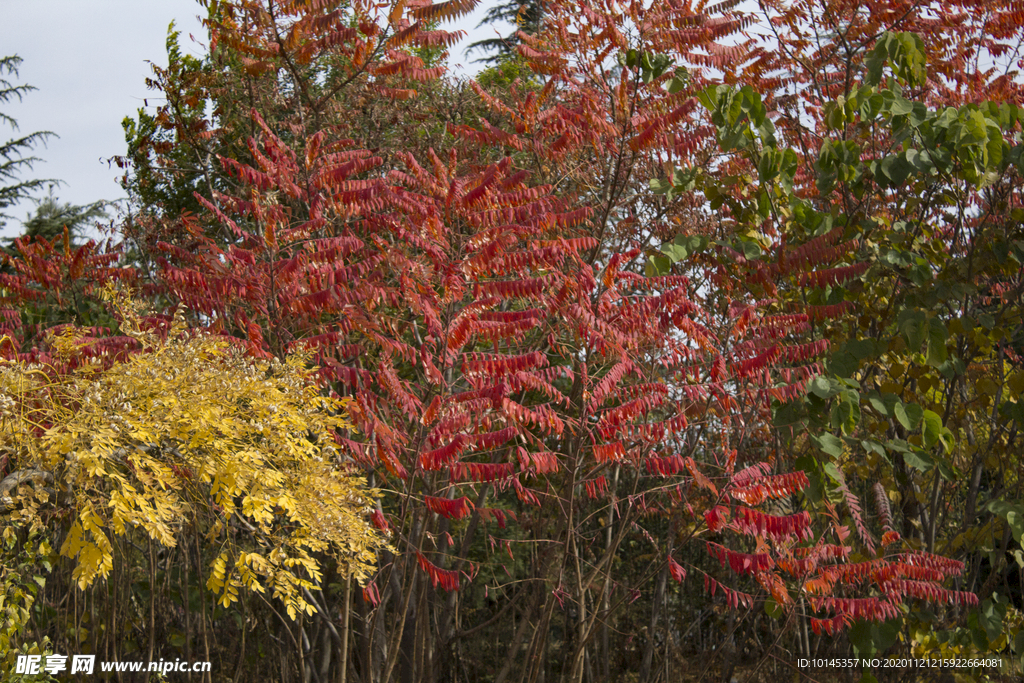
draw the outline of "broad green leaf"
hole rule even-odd
[[[931,318],[928,322],[928,333],[927,362],[934,367],[938,367],[947,360],[947,351],[946,344],[949,334],[945,326],[936,318]]]
[[[909,429],[913,430],[917,429],[923,416],[924,409],[919,404],[913,403],[903,404],[905,414],[910,422],[910,426]]]
[[[936,413],[930,410],[923,410],[923,417],[922,434],[925,448],[931,448],[939,441],[943,427],[941,417]]]
[[[908,430],[912,429],[910,420],[906,413],[905,406],[901,403],[897,403],[893,408],[893,413],[896,418],[903,427]]]
[[[884,416],[890,416],[890,409],[880,397],[874,396],[870,396],[868,399],[869,404],[879,413]]]
[[[854,391],[845,391],[841,395],[841,399],[833,407],[831,413],[831,419],[833,428],[841,429],[843,434],[847,435],[851,434],[860,420],[861,414],[860,410],[859,395]]]
[[[677,67],[675,74],[668,84],[667,89],[670,94],[674,94],[684,89],[689,82],[689,72],[683,67]]]
[[[890,106],[890,110],[893,115],[905,115],[913,112],[913,103],[899,95],[895,95]]]
[[[1002,499],[997,499],[990,502],[986,505],[986,509],[1004,520],[1010,528],[1014,538],[1018,543],[1022,543],[1022,534],[1024,534],[1024,504],[1017,502],[1013,502]]]
[[[862,447],[865,451],[875,453],[881,456],[885,456],[886,454],[885,448],[879,442],[871,440],[862,440],[860,443]]]
[[[1014,402],[1005,401],[1000,404],[998,410],[1000,415],[1006,419],[1015,421],[1020,425],[1024,425],[1024,400],[1020,399],[1018,393],[1018,400]]]
[[[944,450],[947,454],[952,452],[955,446],[955,437],[952,431],[948,428],[944,426],[940,432],[939,439],[943,446]]]
[[[666,194],[672,189],[673,185],[671,181],[667,179],[656,178],[649,181],[649,185],[652,191],[656,194]]]
[[[658,253],[650,256],[645,265],[645,272],[650,277],[654,277],[664,275],[671,271],[672,262],[666,255]]]
[[[840,485],[845,479],[838,467],[832,462],[826,462],[823,467],[824,472],[831,478],[834,485]]]
[[[858,620],[850,628],[848,634],[849,640],[853,648],[855,656],[862,657],[870,657],[877,652],[877,647],[874,640],[871,627],[871,622],[863,620]]]
[[[698,253],[706,248],[708,244],[708,237],[697,235],[679,235],[672,242],[663,244],[660,249],[673,263],[681,261],[693,254]]]
[[[783,427],[806,423],[806,415],[804,410],[802,401],[797,400],[776,406],[774,410],[773,423],[776,427]]]
[[[841,438],[828,433],[817,436],[812,436],[811,439],[821,451],[835,458],[839,458],[843,455],[844,447],[844,442]]]
[[[903,454],[903,458],[906,465],[915,469],[925,474],[934,467],[934,462],[928,455],[920,451],[909,450]]]
[[[898,320],[899,330],[906,340],[909,348],[913,351],[917,351],[923,344],[927,338],[928,330],[928,325],[924,311],[918,310],[908,310],[901,313]]]
[[[978,608],[979,616],[979,624],[984,630],[990,641],[995,640],[999,637],[1002,631],[1003,621],[1006,614],[1006,605],[995,600],[989,599],[985,599]]]
[[[893,414],[904,428],[911,431],[915,430],[920,422],[923,414],[923,410],[921,406],[917,404],[896,403],[893,408]]]
[[[816,396],[823,399],[827,399],[837,394],[840,390],[836,383],[823,376],[818,376],[811,380],[808,385],[808,391]]]
[[[758,243],[752,240],[744,239],[740,240],[738,245],[739,249],[746,259],[751,260],[759,258],[762,253],[762,248]]]
[[[862,339],[848,341],[845,348],[858,360],[862,360],[873,356],[876,352],[876,343],[872,340]]]

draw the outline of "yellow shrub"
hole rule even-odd
[[[216,550],[207,585],[225,606],[237,598],[239,588],[271,593],[284,602],[290,616],[315,610],[303,599],[302,588],[316,588],[321,574],[316,554],[332,554],[358,581],[367,578],[383,541],[366,519],[376,492],[367,488],[364,479],[343,472],[333,434],[349,428],[342,399],[324,397],[311,382],[306,356],[296,355],[283,360],[253,361],[223,339],[189,332],[179,317],[165,336],[141,329],[139,316],[129,300],[119,298],[124,330],[142,349],[113,365],[84,357],[82,336],[68,331],[53,340],[58,357],[84,359],[75,369],[59,375],[51,368],[31,367],[19,361],[0,365],[0,448],[15,456],[20,468],[37,468],[53,475],[58,506],[72,509],[72,521],[60,551],[77,561],[73,576],[81,589],[111,571],[113,559],[109,535],[141,529],[154,541],[170,548],[195,524]],[[8,515],[38,525],[44,508],[39,493],[28,495],[23,487],[18,509]]]

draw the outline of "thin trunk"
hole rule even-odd
[[[533,667],[528,671],[529,675],[526,679],[528,683],[536,683],[543,678],[546,668],[548,637],[550,622],[556,602],[554,596],[547,596],[547,606],[540,621],[534,631],[534,637],[528,652],[527,661],[532,663]]]
[[[442,676],[451,677],[443,671],[451,658],[448,653],[452,647],[451,642],[459,627],[455,622],[458,616],[457,603],[459,595],[458,591],[451,591],[444,602],[444,612],[440,615],[441,623],[437,630],[435,651],[441,658]],[[450,568],[456,571],[460,570],[469,552],[476,533],[480,526],[480,516],[478,510],[484,507],[490,491],[490,484],[482,486],[480,493],[476,498],[474,509],[468,525],[463,535],[463,539],[458,556]]]
[[[961,527],[961,532],[973,526],[976,515],[977,497],[980,490],[981,479],[984,469],[983,459],[980,455],[976,455],[974,464],[971,475],[970,482],[965,507],[965,512]],[[968,430],[969,442],[973,440],[973,434]]]
[[[406,581],[404,590],[396,592],[396,597],[401,594],[404,598],[400,606],[398,624],[388,644],[385,667],[380,683],[389,683],[395,666],[402,657],[402,645],[405,641],[407,623],[410,619],[410,614],[414,609],[413,600],[418,584],[415,564],[410,557],[407,563]],[[396,575],[395,580],[399,580]]]
[[[299,671],[300,680],[304,683],[310,683],[310,675],[311,669],[306,666],[306,660],[305,656],[308,645],[308,638],[303,626],[303,613],[300,613],[296,622],[297,632],[298,630],[297,643]]]
[[[538,588],[533,598],[522,615],[519,626],[515,633],[506,655],[505,663],[493,683],[504,683],[510,672],[514,663],[522,659],[517,655],[529,630],[529,626],[534,613],[541,603],[543,588]]]
[[[596,609],[591,612],[589,619],[580,623],[576,650],[573,659],[571,680],[577,683],[582,679],[584,661],[587,654],[586,645],[593,636],[599,614]],[[601,558],[596,562],[588,575],[579,584],[583,586],[593,585],[599,574],[606,565],[610,568],[617,549],[632,526],[633,518],[626,514],[621,521],[619,531],[605,550]],[[610,591],[611,576],[610,569],[605,575],[604,592]],[[583,593],[581,589],[581,615],[584,610]]]
[[[246,606],[248,601],[240,601],[240,605],[243,610],[241,625],[241,640],[238,661],[234,678],[234,683],[238,683],[244,669],[245,657],[246,639],[248,630],[247,626],[248,620],[248,616]]]
[[[351,573],[346,579],[341,618],[341,642],[339,654],[339,668],[338,683],[347,683],[348,650],[349,628],[351,592]]]
[[[805,649],[806,657],[810,658],[811,652],[809,634],[807,627],[807,619],[805,618],[806,604],[803,598],[801,598],[801,605],[802,609],[801,618],[801,625],[803,636],[803,641],[806,647]]]
[[[149,644],[148,661],[153,662],[155,651],[155,641],[156,607],[155,603],[157,590],[155,560],[152,538],[148,538],[148,542],[150,598],[149,603]]]
[[[185,652],[187,661],[193,661],[192,655],[191,644],[192,637],[191,630],[190,597],[190,561],[187,543],[181,545],[184,584],[181,590],[185,619],[184,629],[185,637]],[[243,651],[244,654],[245,623],[243,623],[242,635]],[[191,672],[187,676],[191,681]]]
[[[322,626],[321,646],[323,651],[321,657],[319,672],[319,679],[327,683],[332,657],[334,650],[331,646],[331,637],[333,628],[333,624],[330,629]],[[335,631],[334,635],[337,635]]]
[[[307,601],[315,607],[320,618],[319,622],[323,630],[324,652],[320,668],[320,678],[326,682],[328,678],[330,663],[333,657],[334,648],[330,647],[332,642],[340,652],[342,642],[342,638],[329,616],[330,612],[326,600],[317,600],[313,593],[306,588],[302,588],[303,592]],[[321,590],[320,595],[324,595]]]
[[[660,618],[660,608],[664,604],[669,570],[667,560],[659,574],[651,609],[651,617],[648,630],[648,636],[639,673],[639,682],[645,683],[651,679],[654,650],[656,646],[655,636]],[[675,536],[673,524],[668,541],[668,556],[672,555]]]
[[[200,586],[201,602],[202,611],[201,616],[202,631],[204,647],[205,661],[210,662],[210,649],[206,621],[206,599],[205,582],[203,581],[202,564],[202,556],[199,541],[198,526],[194,530],[194,537],[197,550],[197,566],[199,574],[199,578],[198,585]],[[203,679],[208,683],[212,683],[212,673],[208,671],[204,672]]]

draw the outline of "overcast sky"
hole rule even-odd
[[[189,33],[205,45],[206,35],[197,15],[204,9],[193,0],[0,0],[0,56],[16,54],[23,58],[19,76],[8,80],[37,87],[20,102],[6,105],[2,111],[18,120],[20,135],[45,129],[59,135],[34,154],[44,160],[23,178],[55,178],[64,182],[54,193],[60,200],[80,204],[123,197],[116,167],[108,167],[107,158],[126,152],[121,121],[155,95],[146,89],[145,80],[151,73],[147,60],[166,66],[165,40],[171,20],[182,33],[182,48],[199,57],[205,49],[188,39]],[[489,0],[482,0],[475,13],[444,28],[466,30],[470,36],[454,49],[452,63],[465,65],[459,73],[474,73],[479,67],[462,54],[467,43],[496,35],[494,27],[475,28],[486,11]],[[33,204],[24,203],[4,211],[15,219],[24,219]],[[8,221],[2,235],[18,234],[20,226],[16,221]],[[7,140],[15,136],[8,127],[0,127],[0,139]]]

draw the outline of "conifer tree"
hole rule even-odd
[[[78,205],[62,201],[53,194],[52,187],[49,195],[37,200],[33,200],[36,209],[23,220],[21,239],[33,239],[41,237],[51,240],[61,237],[66,227],[73,242],[81,237],[85,229],[95,222],[107,217],[107,202],[100,201],[85,205]],[[15,238],[7,238],[7,243],[12,244]]]
[[[488,24],[495,25],[503,23],[515,25],[516,29],[506,36],[486,39],[474,42],[467,47],[467,51],[481,51],[489,54],[474,61],[495,64],[516,56],[516,46],[522,43],[518,35],[520,31],[529,35],[535,35],[539,30],[544,16],[545,0],[507,0],[491,7],[477,28]]]
[[[55,134],[48,131],[38,131],[24,136],[12,138],[0,143],[0,212],[7,208],[28,197],[33,190],[53,181],[42,179],[19,180],[21,173],[27,169],[30,170],[39,159],[25,154]],[[16,99],[20,102],[25,94],[36,88],[25,84],[15,85],[9,77],[17,77],[22,58],[16,55],[0,58],[0,105],[4,105]],[[16,119],[0,111],[0,123],[7,125],[15,132],[19,129]],[[0,213],[0,227],[4,226],[4,219],[10,216]]]

